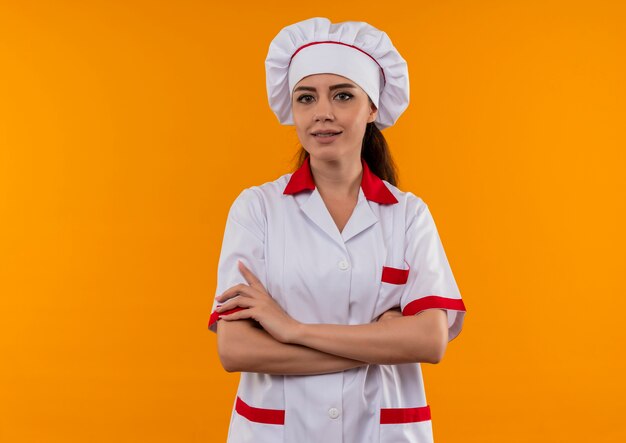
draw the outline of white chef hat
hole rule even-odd
[[[270,106],[282,125],[294,125],[291,106],[293,88],[303,78],[309,75],[321,73],[337,74],[348,78],[361,87],[368,95],[379,111],[375,123],[380,130],[393,125],[408,106],[409,100],[409,84],[407,64],[393,45],[387,34],[364,22],[350,21],[332,24],[328,18],[316,17],[284,27],[271,42],[265,63],[267,92]]]

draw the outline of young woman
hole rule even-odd
[[[433,442],[431,418],[423,386],[420,364],[441,362],[448,342],[459,335],[466,311],[428,207],[420,197],[397,188],[395,169],[381,129],[393,125],[408,104],[409,88],[407,66],[385,33],[363,22],[332,23],[326,18],[315,18],[284,27],[271,43],[266,63],[269,103],[282,124],[295,125],[302,149],[296,171],[264,184],[243,190],[229,211],[218,269],[218,288],[208,328],[217,332],[219,356],[225,369],[242,373],[232,413],[228,442],[333,442]]]

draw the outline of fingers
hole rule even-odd
[[[241,273],[247,282],[249,284],[238,284],[228,289],[218,296],[216,298],[218,302],[224,302],[239,295],[244,296],[252,296],[255,292],[260,290],[262,292],[267,293],[267,291],[260,280],[240,261],[238,261],[238,266]]]
[[[234,299],[228,301],[228,302],[224,303],[216,308],[216,311],[221,313],[239,307],[243,308],[247,308],[251,307],[255,304],[253,299],[249,298],[243,298],[239,297]]]
[[[241,273],[247,281],[249,285],[262,288],[264,292],[267,292],[265,288],[259,278],[258,278],[245,266],[241,260],[238,260],[238,267]]]
[[[399,318],[403,317],[403,315],[399,309],[391,309],[389,310],[384,312],[378,317],[377,321],[384,321],[395,318]]]
[[[223,314],[219,316],[220,319],[228,321],[232,321],[236,320],[252,318],[250,314],[249,309],[242,309],[230,314]]]
[[[247,308],[238,307],[233,309],[224,311],[219,313],[217,318],[221,318],[223,316],[227,316],[232,315],[232,314],[244,309],[249,309]]]
[[[243,284],[238,284],[228,289],[215,298],[219,302],[224,302],[232,298],[240,295],[244,296],[248,296],[252,295],[250,286]]]
[[[238,261],[238,267],[241,273],[244,277],[246,280],[248,284],[252,285],[260,281],[258,279],[239,259]]]

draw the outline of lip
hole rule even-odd
[[[342,135],[342,131],[337,134],[332,136],[322,136],[324,137],[317,136],[312,133],[312,137],[315,138],[318,143],[327,144],[331,143],[337,139],[338,137]],[[322,133],[335,132],[337,131],[320,131]]]
[[[339,130],[335,130],[331,128],[326,128],[324,129],[323,129],[311,131],[311,135],[314,135],[319,133],[323,134],[328,133],[340,133],[344,131]]]

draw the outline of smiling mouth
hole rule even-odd
[[[343,132],[337,132],[333,133],[323,133],[313,134],[313,136],[318,137],[324,138],[325,137],[330,137],[341,134]]]

